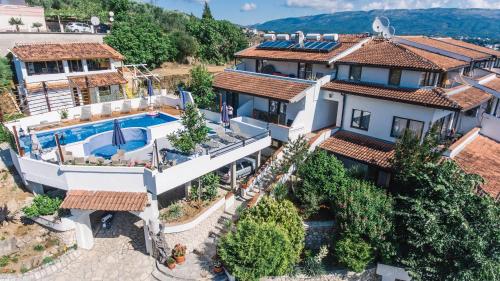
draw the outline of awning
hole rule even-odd
[[[146,192],[122,192],[100,191],[74,190],[69,190],[60,208],[70,209],[93,210],[116,211],[143,211],[147,205],[148,199]]]
[[[111,72],[107,73],[94,74],[81,76],[72,76],[68,77],[69,81],[80,89],[85,88],[89,88],[105,86],[124,84],[128,82],[123,76],[117,72]],[[88,85],[87,86],[86,77],[88,81]]]

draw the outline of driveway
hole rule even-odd
[[[74,281],[85,280],[99,281],[100,280],[127,280],[136,281],[151,280],[151,273],[153,270],[154,260],[149,255],[145,253],[144,236],[142,225],[142,220],[132,214],[124,212],[118,212],[115,217],[111,229],[107,230],[101,229],[96,235],[95,244],[92,250],[84,251],[72,264],[62,269],[61,271],[46,277],[44,280],[59,281],[65,281],[70,280]]]

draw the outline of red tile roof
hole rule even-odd
[[[69,190],[60,208],[71,209],[93,210],[116,211],[142,211],[145,209],[148,199],[146,192],[120,192],[98,191],[74,190]]]
[[[117,60],[123,60],[123,56],[111,47],[106,44],[100,43],[32,43],[28,44],[17,44],[12,50],[13,54],[23,61],[27,62],[59,60],[84,59],[98,59],[111,58]]]
[[[497,77],[483,84],[482,85],[489,88],[494,90],[498,92],[500,92],[500,77]]]
[[[67,80],[61,80],[57,81],[51,81],[45,82],[46,86],[49,90],[60,89],[67,89],[69,88],[69,84]],[[42,82],[34,82],[32,83],[28,83],[26,84],[26,88],[30,93],[36,92],[43,91],[43,86]]]
[[[263,75],[230,71],[225,71],[214,76],[213,87],[234,92],[247,94],[267,98],[271,98],[286,101],[292,101],[297,96],[313,85],[309,83],[278,77],[273,77],[270,75]]]
[[[476,51],[485,53],[499,57],[500,57],[500,51],[494,50],[493,49],[477,45],[463,41],[454,39],[452,38],[433,38],[453,45],[454,45],[469,49]]]
[[[500,193],[500,143],[485,136],[480,135],[465,147],[454,159],[466,172],[478,174],[484,178],[486,182],[481,188],[496,199]]]
[[[468,110],[480,105],[493,97],[492,95],[480,89],[473,87],[464,87],[466,89],[457,93],[447,96],[452,100],[462,107],[462,111]]]
[[[418,105],[451,110],[460,109],[460,106],[446,96],[442,90],[438,89],[414,89],[394,88],[365,83],[357,83],[337,80],[328,83],[322,86],[323,89],[368,97]]]
[[[88,87],[98,87],[111,85],[115,85],[124,84],[128,82],[120,73],[116,72],[111,72],[107,73],[93,74],[81,76],[74,76],[68,77],[69,81],[75,84],[80,88],[87,88],[85,80],[86,76],[88,80]]]
[[[428,71],[438,71],[465,65],[468,63],[418,49],[408,47],[383,39],[374,39],[369,42],[359,49],[337,61],[339,63],[358,64],[374,66],[390,67],[394,67],[419,70]]]
[[[257,49],[257,46],[250,47],[235,54],[235,57],[240,58],[265,59],[283,61],[311,62],[314,63],[328,63],[336,56],[357,44],[368,37],[365,35],[354,35],[344,34],[339,36],[340,45],[338,47],[327,53],[309,52],[285,50],[267,50]]]
[[[324,149],[338,155],[353,159],[358,161],[384,169],[390,169],[391,165],[389,161],[394,156],[394,144],[386,142],[366,136],[346,131],[339,131],[320,145],[320,148]]]
[[[451,44],[435,39],[427,37],[421,36],[401,36],[401,38],[417,43],[443,50],[469,57],[476,60],[485,59],[491,56],[483,52],[480,52],[466,48]]]

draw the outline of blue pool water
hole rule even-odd
[[[90,153],[93,155],[105,158],[106,159],[110,159],[113,155],[117,153],[118,149],[118,148],[110,144],[105,146],[104,146],[94,150]],[[146,141],[142,140],[133,140],[131,141],[127,141],[125,145],[120,146],[120,149],[127,151],[132,151],[142,147],[146,145]]]
[[[113,131],[113,119],[109,120],[90,124],[67,128],[63,128],[47,132],[43,132],[36,134],[39,141],[43,148],[51,148],[56,146],[54,135],[59,134],[61,145],[64,145],[77,142],[82,141],[91,136],[108,131]],[[161,114],[154,116],[150,116],[146,114],[132,116],[119,119],[121,128],[125,128],[136,127],[145,128],[153,126],[167,123],[178,120],[175,118],[165,114]],[[31,140],[30,136],[25,136],[20,138],[21,145],[25,148],[26,152],[29,152],[31,148]]]

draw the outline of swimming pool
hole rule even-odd
[[[69,144],[85,140],[89,137],[94,135],[113,130],[113,119],[109,119],[109,120],[82,125],[64,128],[45,132],[37,133],[36,135],[43,149],[51,148],[56,146],[54,135],[57,133],[59,136],[61,145]],[[161,113],[155,116],[151,116],[146,114],[135,115],[127,117],[119,118],[121,128],[126,128],[135,127],[144,128],[176,121],[177,118]],[[31,151],[31,139],[29,135],[20,138],[21,146],[24,147],[26,152]]]

